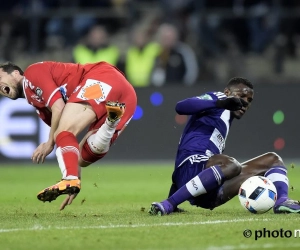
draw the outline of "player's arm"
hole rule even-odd
[[[214,98],[211,96],[206,94],[205,96],[209,98],[204,99],[200,97],[196,97],[188,98],[177,103],[175,109],[178,114],[183,115],[192,115],[200,113],[207,110],[215,108],[226,109],[233,111],[239,110],[243,108],[242,107],[246,105],[245,101],[239,98],[233,97],[228,97],[224,99],[217,99],[215,96]]]
[[[59,121],[61,117],[62,112],[65,106],[65,103],[62,98],[58,98],[53,104],[51,107],[52,114],[51,123],[51,128],[49,133],[48,144],[53,146],[55,145],[54,134],[58,127]]]
[[[39,145],[33,153],[32,157],[32,161],[36,163],[43,163],[47,155],[49,155],[53,150],[55,145],[54,134],[58,126],[61,115],[63,110],[65,106],[65,104],[62,98],[57,98],[53,103],[51,107],[52,114],[51,119],[51,124],[48,141]]]
[[[198,97],[191,97],[193,98],[188,98],[178,102],[176,105],[175,109],[178,114],[183,115],[191,115],[195,114],[211,109],[216,108],[216,101],[212,100],[205,100],[201,99]]]

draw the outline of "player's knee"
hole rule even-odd
[[[228,170],[225,172],[224,170],[224,174],[226,178],[232,178],[240,174],[242,169],[242,165],[234,158],[232,157],[228,157],[224,165],[227,167],[224,169]]]
[[[284,164],[282,159],[277,153],[273,152],[268,152],[266,155],[270,160],[272,162],[272,166],[270,167],[275,166],[283,166]]]

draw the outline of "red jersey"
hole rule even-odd
[[[40,62],[31,65],[25,70],[24,75],[23,85],[25,96],[28,102],[36,108],[51,107],[56,100],[60,98],[68,98],[73,93],[76,88],[81,82],[81,80],[84,76],[85,72],[89,71],[95,64],[89,64],[83,65],[70,63],[50,62]]]
[[[90,103],[99,119],[105,111],[105,107],[101,104],[108,98],[121,101],[128,93],[134,97],[130,99],[136,99],[135,93],[131,85],[125,78],[123,74],[115,67],[105,62],[101,62],[92,64],[84,64],[66,63],[46,61],[30,65],[24,72],[23,88],[25,96],[28,102],[37,109],[39,115],[49,126],[51,123],[51,113],[50,109],[56,100],[62,97],[66,103],[70,99],[71,102],[77,102],[86,101]]]

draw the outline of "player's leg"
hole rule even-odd
[[[171,214],[177,206],[186,200],[193,201],[195,197],[197,197],[207,193],[220,187],[226,179],[230,179],[240,174],[241,168],[241,164],[233,158],[225,155],[215,155],[209,158],[205,156],[199,156],[195,162],[187,160],[184,164],[175,170],[172,177],[175,183],[179,189],[167,199],[161,202],[154,202],[150,208],[149,213],[155,215]]]
[[[58,163],[62,173],[62,181],[43,190],[38,194],[38,198],[42,201],[51,201],[56,199],[61,194],[80,193],[80,181],[78,178],[79,145],[77,141],[76,136],[86,127],[96,119],[96,114],[88,103],[67,103],[64,109],[57,129],[54,135],[57,147],[56,152]]]
[[[222,201],[224,203],[231,199],[238,194],[239,188],[242,183],[247,179],[252,176],[264,176],[267,171],[273,168],[277,168],[279,165],[284,171],[286,174],[286,168],[285,168],[281,158],[277,154],[273,153],[266,153],[242,163],[242,169],[241,174],[229,180],[225,181],[223,188],[223,197]],[[287,182],[286,175],[282,175],[284,183]]]
[[[109,149],[110,144],[119,135],[115,133],[118,125],[123,115],[125,110],[125,106],[123,103],[113,102],[108,102],[99,104],[106,107],[106,116],[102,116],[92,125],[87,133],[81,141],[79,145],[79,150],[80,152],[78,162],[79,179],[81,179],[81,167],[86,167],[105,156]],[[76,196],[78,194],[67,196],[62,203],[60,208],[61,210],[65,208],[65,206],[69,205]],[[96,127],[101,127],[98,129],[92,129]],[[122,126],[122,122],[120,125]]]
[[[277,190],[277,200],[274,207],[274,213],[300,213],[300,207],[299,202],[292,200],[288,199],[288,188],[289,182],[287,176],[287,170],[280,156],[272,152],[267,153],[242,163],[242,169],[241,174],[225,182],[221,189],[219,193],[217,205],[221,205],[225,203],[231,199],[238,194],[239,187],[245,180],[252,176],[264,176],[270,179],[274,184]]]
[[[117,138],[125,128],[134,114],[137,103],[137,99],[135,91],[131,84],[126,80],[124,76],[114,69],[107,71],[101,75],[101,80],[107,85],[111,86],[111,88],[108,92],[105,100],[111,100],[98,104],[94,103],[93,107],[97,115],[97,121],[89,128],[89,132],[80,144],[81,154],[79,163],[82,168],[102,158],[107,154],[111,145]],[[96,77],[92,77],[92,79],[97,79]]]
[[[120,133],[125,127],[128,123],[133,114],[133,108],[130,102],[129,107],[124,114],[125,108],[125,104],[116,102],[109,102],[106,104],[107,116],[103,117],[97,121],[95,125],[91,127],[80,143],[80,152],[79,166],[86,167],[100,159],[104,157],[107,153],[111,145],[117,138]]]

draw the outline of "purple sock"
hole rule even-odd
[[[179,189],[171,196],[166,200],[173,206],[174,209],[176,207],[183,202],[194,197],[204,194],[222,185],[224,178],[223,172],[219,166],[213,166],[203,171]]]
[[[269,178],[273,183],[277,190],[277,200],[275,204],[276,205],[281,203],[287,200],[288,198],[288,184],[289,182],[287,176],[287,171],[285,167],[283,166],[275,166],[273,167],[265,173],[265,177]]]

